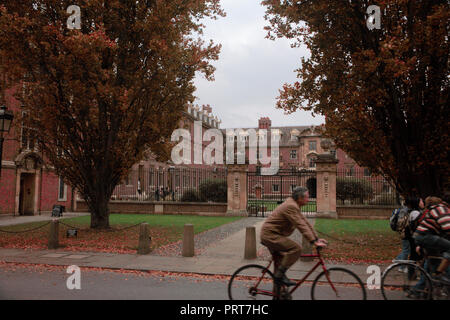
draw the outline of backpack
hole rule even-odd
[[[422,210],[420,214],[415,220],[411,222],[411,232],[415,232],[415,231],[419,225],[425,218],[429,210]]]
[[[404,212],[400,211],[397,222],[397,232],[401,235],[402,239],[403,239],[407,238],[411,236],[410,215],[410,210],[406,210],[406,212]]]
[[[394,209],[392,212],[390,219],[390,226],[393,231],[396,231],[400,233],[404,233],[404,230],[408,224],[409,214],[409,209],[405,207],[401,207],[403,208]]]

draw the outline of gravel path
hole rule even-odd
[[[252,226],[264,218],[247,217],[218,227],[201,233],[194,236],[195,255],[201,255],[206,248],[214,243],[224,239],[229,236],[249,226]],[[180,256],[182,253],[182,241],[180,241],[161,247],[153,251],[151,254],[155,255],[164,256]]]
[[[202,255],[206,248],[247,227],[253,225],[266,218],[246,217],[241,219],[201,233],[194,236],[195,255]],[[153,255],[166,256],[182,256],[182,240],[160,247],[152,252]],[[265,260],[270,260],[270,252],[263,246],[257,251],[258,258]],[[301,244],[301,233],[297,229],[289,238]],[[314,224],[314,219],[308,219],[313,226]]]

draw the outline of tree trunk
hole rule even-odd
[[[109,221],[109,197],[103,196],[99,196],[97,201],[93,201],[88,205],[91,213],[91,228],[96,229],[106,229],[110,228]]]

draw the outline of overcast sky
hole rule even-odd
[[[301,56],[308,56],[308,51],[305,47],[292,49],[288,40],[284,39],[271,40],[265,39],[267,33],[263,28],[269,23],[264,20],[265,7],[260,5],[260,0],[221,0],[222,7],[227,13],[227,17],[206,21],[205,40],[211,39],[216,43],[222,43],[222,48],[219,59],[212,64],[216,67],[215,81],[207,81],[201,76],[197,76],[195,83],[197,90],[195,103],[200,105],[205,104],[210,104],[213,110],[213,114],[218,116],[222,121],[221,128],[257,127],[258,118],[267,116],[271,118],[273,126],[302,125],[316,125],[324,123],[324,118],[317,115],[313,118],[310,112],[298,111],[291,115],[284,115],[283,111],[275,108],[276,99],[283,84],[296,82],[296,70],[300,65]]]

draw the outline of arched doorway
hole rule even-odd
[[[39,207],[39,202],[40,178],[43,161],[37,152],[29,151],[28,152],[24,152],[18,155],[15,161],[17,169],[16,184],[16,214],[23,215],[34,215],[38,213]]]
[[[315,199],[317,195],[317,182],[316,178],[311,178],[307,180],[307,186],[309,193],[310,198],[314,198]]]
[[[256,199],[262,199],[262,187],[259,185],[255,187],[255,195]]]

